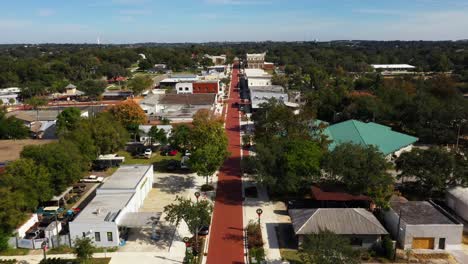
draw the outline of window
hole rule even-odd
[[[183,88],[181,87],[179,87],[179,91],[183,91]]]
[[[446,239],[444,238],[439,238],[439,249],[445,250],[443,249],[445,249]]]
[[[100,242],[101,241],[100,232],[95,232],[95,241]]]
[[[107,241],[110,241],[108,242],[113,241],[113,233],[111,232],[107,232]]]
[[[185,87],[185,91],[189,91],[189,88],[187,87]]]

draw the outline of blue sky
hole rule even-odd
[[[2,1],[0,12],[0,43],[95,43],[99,37],[102,43],[235,41],[284,40],[288,41],[301,40],[373,39],[380,40],[447,40],[468,38],[468,0],[393,0],[389,1],[371,0],[93,0],[18,0],[14,1]]]

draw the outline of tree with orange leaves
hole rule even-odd
[[[112,106],[108,108],[108,112],[110,113],[131,132],[136,132],[139,125],[147,123],[147,118],[145,113],[141,107],[133,100],[127,100]]]

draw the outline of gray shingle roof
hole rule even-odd
[[[419,225],[442,224],[456,224],[427,201],[406,201],[402,200],[392,199],[390,203],[392,210],[399,215],[401,211],[401,220],[408,224],[413,225]]]
[[[383,235],[388,233],[376,218],[370,212],[365,209],[359,208],[318,208],[316,209],[297,209],[289,210],[289,212],[296,235],[301,235],[317,233],[327,230],[342,235]]]

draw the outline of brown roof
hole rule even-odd
[[[342,192],[326,192],[315,186],[312,186],[311,189],[312,196],[317,200],[322,201],[370,201],[370,198],[364,195],[353,195],[348,193]]]
[[[160,104],[173,105],[179,105],[183,104],[188,105],[210,105],[214,104],[216,95],[214,94],[166,94],[161,98],[159,102]]]

